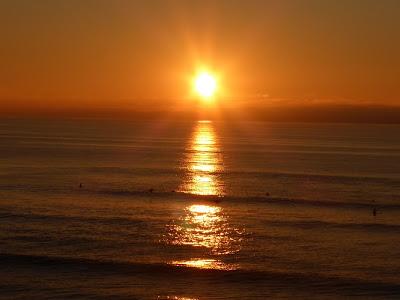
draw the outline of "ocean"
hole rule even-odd
[[[0,127],[0,299],[160,299],[186,300],[215,299],[400,299],[400,125],[276,123],[230,121],[131,121],[68,119],[2,119]]]

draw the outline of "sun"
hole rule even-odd
[[[194,82],[194,86],[197,93],[204,99],[210,99],[214,96],[217,89],[217,82],[215,78],[216,77],[211,74],[206,72],[201,72],[203,73],[198,74],[195,79]]]

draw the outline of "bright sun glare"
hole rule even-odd
[[[204,72],[200,74],[195,78],[195,89],[198,94],[203,98],[205,99],[209,99],[214,95],[217,88],[217,83],[215,77],[211,74]]]

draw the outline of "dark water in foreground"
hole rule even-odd
[[[2,120],[0,128],[0,299],[259,299],[274,298],[327,299],[345,298],[398,299],[400,294],[400,125],[349,125],[193,122],[173,122],[47,121]],[[375,207],[378,215],[371,214]]]

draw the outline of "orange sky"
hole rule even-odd
[[[0,4],[0,110],[7,111],[81,109],[85,111],[105,108],[139,110],[170,110],[193,105],[190,99],[190,79],[198,67],[204,65],[220,74],[222,85],[221,102],[226,106],[254,107],[339,104],[364,105],[400,105],[400,2],[396,0],[377,1],[361,0],[335,1],[323,0],[273,1],[261,0],[181,1],[155,0],[144,1],[70,0],[60,1],[2,0]]]

